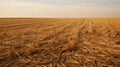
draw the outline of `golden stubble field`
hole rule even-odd
[[[79,18],[81,19],[73,18],[46,18],[25,18],[21,19],[17,18],[11,19],[7,19],[3,18],[5,19],[0,19],[0,67],[120,67],[120,18]]]

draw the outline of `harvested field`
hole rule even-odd
[[[81,19],[75,18],[61,18],[63,19],[57,18],[32,18],[20,19],[16,18],[12,19],[13,18],[9,19],[0,19],[0,67],[120,67],[120,18],[79,18]]]

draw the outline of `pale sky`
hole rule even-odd
[[[69,17],[67,18],[72,17],[120,17],[120,0],[0,0],[0,17]]]

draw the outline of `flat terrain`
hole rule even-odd
[[[12,19],[2,19],[1,17],[0,22],[0,67],[120,67],[120,18],[83,18],[79,19],[75,18],[68,18],[70,19],[64,18],[61,19],[57,18],[53,18],[55,19],[49,18],[38,18],[20,19],[16,18]]]

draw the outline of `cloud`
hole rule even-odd
[[[46,4],[55,5],[70,5],[75,6],[73,5],[86,6],[105,6],[103,7],[108,6],[106,7],[111,6],[109,7],[113,6],[117,7],[118,5],[120,8],[120,0],[16,0],[19,1],[30,2],[34,2]]]
[[[84,4],[88,2],[93,0],[84,0],[84,1],[88,1],[84,3],[83,2],[81,7],[81,5],[55,5],[55,4],[53,5],[52,1],[58,3],[63,3],[63,2],[64,1],[64,3],[70,3],[68,4],[72,3],[74,1],[77,3],[78,2],[82,2],[83,0],[69,0],[70,1],[66,0],[60,0],[56,2],[55,0],[49,0],[51,1],[47,3],[47,2],[45,3],[44,1],[44,3],[40,0],[35,0],[33,3],[33,0],[30,1],[30,0],[29,1],[25,0],[26,1],[20,0],[0,0],[0,17],[120,17],[120,11],[119,7],[110,7],[94,6],[87,6]],[[94,0],[94,1],[98,2],[98,0]],[[106,3],[108,0],[105,0]],[[109,0],[109,1],[113,1],[114,0]],[[48,0],[44,0],[46,1]],[[94,2],[90,2],[92,3]]]
[[[120,0],[0,0],[0,3],[9,3],[7,4],[11,3],[15,2],[13,3],[20,2],[26,2],[30,3],[30,2],[34,3],[43,4],[56,5],[65,5],[63,6],[68,5],[77,6],[75,5],[80,6],[95,6],[108,7],[120,7]]]

